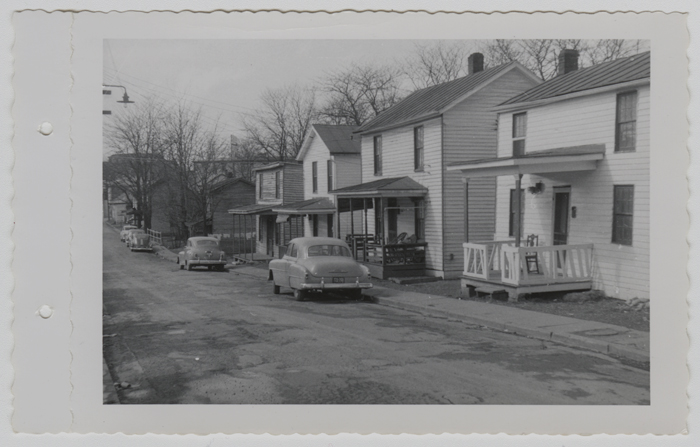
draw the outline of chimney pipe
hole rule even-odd
[[[578,70],[578,61],[579,53],[577,50],[569,49],[563,49],[560,53],[558,57],[558,69],[557,76],[569,73]]]
[[[470,75],[484,70],[484,58],[483,54],[476,52],[478,53],[472,53],[468,58],[468,74]]]

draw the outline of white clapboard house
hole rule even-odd
[[[471,292],[505,290],[514,299],[525,293],[599,288],[609,296],[625,299],[649,297],[649,185],[650,153],[649,130],[650,56],[647,52],[578,70],[578,52],[565,49],[559,56],[559,71],[556,77],[500,103],[495,109],[498,113],[498,153],[496,157],[453,163],[446,169],[460,174],[469,192],[468,201],[479,198],[479,193],[470,186],[484,178],[497,178],[496,224],[494,240],[471,238],[464,245],[462,287]]]
[[[465,223],[465,192],[459,171],[445,171],[449,164],[496,156],[497,143],[495,106],[539,84],[541,80],[517,62],[484,69],[483,55],[476,53],[469,57],[469,74],[462,78],[416,91],[356,130],[355,134],[361,138],[362,170],[362,184],[333,189],[339,215],[361,213],[361,219],[353,219],[354,229],[350,240],[355,256],[369,267],[373,275],[380,278],[423,275],[458,278],[463,270],[463,242],[469,238],[480,240],[491,239],[495,231],[495,202],[496,182],[494,178],[482,178],[470,184],[469,223]]]

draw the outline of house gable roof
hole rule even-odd
[[[427,188],[406,175],[405,177],[384,178],[370,182],[360,184],[346,187],[330,191],[331,194],[339,194],[343,195],[355,193],[370,193],[374,192],[385,193],[394,192],[404,194],[416,193],[418,195],[427,193]]]
[[[255,184],[241,177],[231,178],[223,180],[212,186],[211,191],[215,192],[228,186],[235,184],[239,182],[252,188],[255,188]]]
[[[573,93],[644,79],[650,78],[650,52],[647,52],[588,67],[555,77],[504,102],[499,106],[542,100]]]
[[[319,197],[283,205],[276,206],[272,208],[273,212],[288,214],[326,214],[335,212],[335,206],[327,197]]]
[[[517,69],[534,81],[540,82],[534,75],[517,62],[511,62],[466,76],[458,79],[422,89],[412,93],[404,99],[361,126],[354,132],[365,133],[386,129],[438,116],[453,105],[463,100],[481,87],[493,80],[512,70]]]
[[[305,155],[309,149],[315,137],[318,136],[329,151],[329,153],[334,155],[345,154],[361,154],[361,141],[359,137],[353,137],[353,133],[357,128],[357,126],[343,125],[313,124],[311,130],[306,137],[301,149],[296,158],[297,161],[303,161]]]

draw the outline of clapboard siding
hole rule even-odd
[[[518,70],[512,70],[445,112],[443,122],[444,142],[444,164],[479,159],[497,157],[497,114],[489,109],[538,84]],[[463,175],[460,171],[444,171],[444,224],[443,222],[445,277],[458,277],[463,270],[463,251],[462,244],[465,240],[464,228],[465,222],[465,186],[462,181]],[[496,178],[491,178],[472,179],[469,183],[468,237],[469,241],[485,241],[494,239],[495,226]]]
[[[636,152],[614,153],[616,93],[599,94],[560,102],[528,110],[526,148],[527,152],[588,144],[606,144],[605,158],[599,162],[596,171],[586,172],[523,176],[522,184],[524,188],[541,180],[545,185],[544,193],[537,195],[525,193],[524,234],[538,234],[540,245],[552,244],[553,196],[555,186],[571,186],[570,205],[577,207],[577,218],[570,218],[569,244],[594,243],[594,276],[595,286],[611,296],[627,299],[635,297],[649,297],[650,184],[649,179],[649,87],[638,88],[637,129]],[[613,189],[615,185],[634,185],[633,241],[631,247],[612,243]],[[509,189],[514,188],[515,178],[506,176],[498,178],[496,238],[508,238]],[[511,136],[512,114],[503,113],[499,117],[499,156],[510,156],[512,149]]]
[[[362,182],[362,159],[361,154],[338,154],[333,156],[335,168],[334,177],[335,175],[335,188],[338,189],[363,183]]]
[[[282,199],[285,204],[304,200],[303,170],[303,166],[300,164],[285,164],[284,167],[282,177]]]
[[[235,208],[247,205],[251,205],[255,203],[255,187],[247,182],[239,181],[229,185],[227,185],[217,190],[212,196],[212,203],[214,207],[212,215],[212,230],[214,234],[228,234],[232,237],[234,232],[232,215],[228,213],[229,209]],[[242,232],[242,229],[235,230]]]
[[[374,174],[374,160],[373,145],[374,137],[380,133],[367,134],[362,136],[362,179],[365,183],[382,178],[408,176],[428,189],[428,193],[425,198],[425,240],[428,245],[426,249],[426,266],[427,274],[443,276],[442,223],[442,208],[443,204],[442,189],[442,129],[441,118],[436,118],[414,125],[406,126],[386,131],[381,133],[382,137],[383,168],[381,177]],[[424,125],[424,162],[425,168],[423,172],[415,172],[414,167],[414,151],[413,128],[419,125]],[[369,210],[368,215],[368,229],[374,234],[374,210]]]

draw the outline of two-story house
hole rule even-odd
[[[496,114],[493,107],[537,85],[542,81],[516,61],[484,70],[483,55],[476,53],[469,56],[469,74],[462,78],[416,91],[356,130],[362,141],[362,184],[334,190],[340,214],[347,210],[362,210],[361,229],[368,237],[361,235],[357,255],[377,277],[429,275],[447,278],[459,277],[463,269],[463,241],[468,240],[489,240],[495,232],[495,204],[496,182],[494,177],[476,180],[469,185],[469,202],[459,172],[445,171],[448,164],[496,156],[497,145]]]
[[[340,125],[314,124],[307,135],[296,159],[303,164],[304,192],[304,201],[274,209],[279,213],[306,216],[304,235],[309,236],[325,236],[346,239],[347,235],[353,234],[353,224],[356,219],[359,224],[361,218],[361,211],[355,211],[353,217],[348,213],[339,214],[336,209],[335,198],[329,191],[361,183],[361,152],[360,137],[352,133],[358,126]]]
[[[559,71],[556,77],[509,99],[494,109],[498,112],[498,155],[494,158],[453,164],[447,170],[461,173],[471,192],[471,184],[480,178],[498,176],[496,210],[495,242],[464,244],[464,270],[461,283],[466,290],[506,290],[513,299],[524,293],[595,288],[604,291],[606,295],[625,299],[649,296],[650,102],[650,53],[643,53],[578,70],[578,52],[564,49],[559,57]]]
[[[259,167],[255,169],[255,204],[228,209],[229,214],[241,216],[237,224],[243,228],[243,232],[247,233],[249,228],[255,227],[257,236],[255,247],[246,248],[246,252],[236,254],[253,257],[253,252],[262,254],[268,257],[278,257],[284,253],[284,248],[292,238],[303,236],[304,227],[303,216],[276,213],[272,208],[303,200],[303,167],[299,162],[276,162]]]

